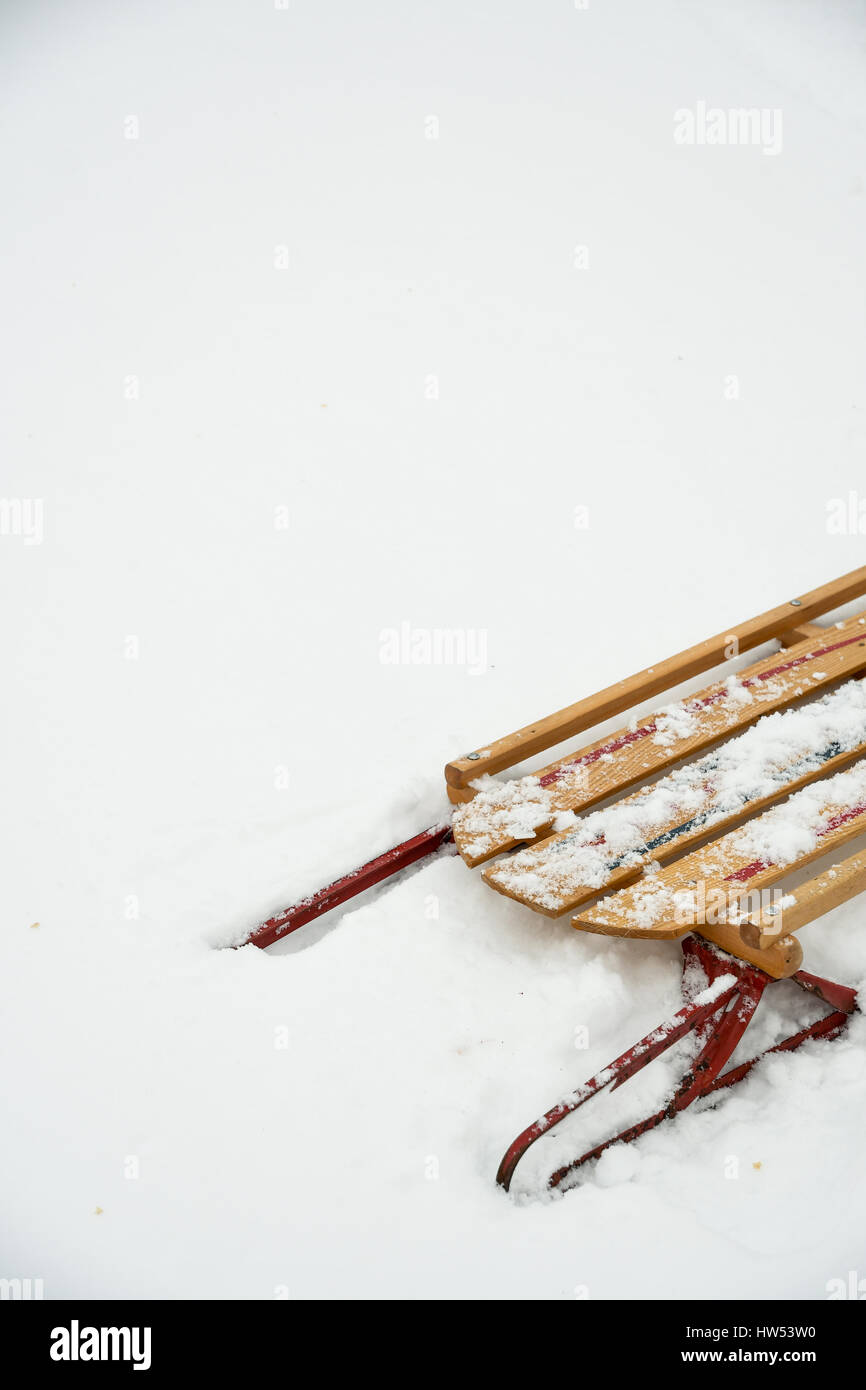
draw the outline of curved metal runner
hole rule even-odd
[[[696,935],[683,938],[684,981],[694,979],[694,969],[702,971],[707,987],[680,1010],[524,1130],[508,1148],[497,1171],[497,1183],[508,1192],[518,1163],[537,1140],[607,1088],[613,1091],[691,1032],[696,1032],[704,1046],[663,1109],[596,1146],[554,1172],[547,1181],[548,1188],[558,1188],[576,1169],[597,1158],[613,1144],[630,1142],[686,1108],[696,1100],[741,1081],[764,1055],[793,1050],[809,1039],[836,1037],[857,1007],[855,990],[801,971],[789,978],[830,1005],[834,1012],[726,1073],[721,1071],[737,1047],[767,986],[777,982],[762,970],[726,953]],[[713,982],[734,974],[736,982],[713,994]]]

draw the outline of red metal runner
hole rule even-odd
[[[243,944],[253,944],[261,948],[269,946],[283,937],[423,858],[432,854],[452,838],[450,825],[436,825],[378,856],[300,902],[276,914],[254,929]]]
[[[664,1109],[616,1135],[556,1170],[547,1181],[548,1188],[558,1188],[576,1169],[598,1157],[611,1145],[636,1139],[666,1119],[671,1118],[699,1098],[737,1083],[768,1053],[793,1050],[809,1039],[836,1037],[857,1005],[856,991],[801,971],[792,977],[793,981],[831,1006],[835,1012],[724,1074],[721,1070],[732,1055],[753,1016],[765,988],[778,982],[761,970],[716,948],[695,934],[683,940],[685,986],[693,985],[697,967],[708,986],[721,976],[735,975],[736,981],[705,1002],[691,1002],[527,1128],[513,1142],[502,1159],[496,1180],[507,1192],[520,1159],[539,1138],[603,1090],[615,1089],[693,1030],[704,1046]]]

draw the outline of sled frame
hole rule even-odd
[[[858,1006],[855,990],[800,970],[788,978],[829,1005],[832,1012],[765,1051],[727,1071],[723,1071],[745,1033],[766,988],[778,981],[758,968],[722,950],[695,934],[682,939],[684,1007],[519,1133],[502,1158],[497,1174],[497,1183],[508,1192],[518,1164],[532,1144],[605,1090],[615,1090],[690,1033],[696,1033],[701,1049],[663,1109],[597,1145],[555,1170],[547,1180],[548,1190],[560,1189],[579,1169],[599,1158],[607,1149],[619,1143],[629,1143],[703,1098],[739,1083],[767,1055],[795,1050],[808,1040],[837,1038]],[[715,981],[734,975],[734,982],[714,994]],[[698,977],[706,982],[702,991],[695,997],[694,983]]]
[[[714,930],[715,941],[701,934],[701,926],[682,938],[684,1007],[522,1131],[508,1148],[497,1172],[497,1183],[508,1192],[520,1159],[541,1137],[604,1091],[616,1089],[691,1033],[695,1035],[699,1051],[662,1109],[581,1154],[552,1173],[546,1186],[553,1191],[569,1185],[574,1175],[615,1144],[631,1142],[695,1103],[741,1082],[766,1055],[796,1050],[807,1041],[837,1038],[858,1006],[855,990],[797,969],[803,955],[794,937],[777,938],[775,927],[760,918]],[[812,620],[866,595],[866,566],[725,632],[447,765],[446,780],[449,798],[458,804],[473,798],[471,783],[481,775],[499,772],[721,664],[735,641],[741,654],[776,638],[786,647],[821,639],[827,630]],[[388,881],[418,862],[454,846],[451,826],[440,822],[386,851],[252,929],[242,943],[264,948],[379,883]],[[766,988],[786,977],[827,1004],[830,1013],[745,1062],[726,1068],[754,1016]],[[863,890],[864,866],[855,856],[837,872],[812,880],[791,924],[794,930]],[[705,981],[696,994],[696,981]]]

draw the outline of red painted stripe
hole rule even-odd
[[[592,765],[608,754],[613,754],[656,731],[657,723],[654,716],[648,723],[624,734],[587,753],[560,765],[539,778],[539,785],[546,788],[568,775],[572,768]],[[854,637],[817,649],[746,678],[741,682],[743,689],[798,668],[806,662],[820,658],[857,643],[866,644],[864,633],[859,633]],[[727,692],[727,686],[722,686],[700,699],[696,699],[684,705],[685,711],[692,713],[711,706],[723,698]]]
[[[539,785],[545,787],[556,782],[566,775],[570,768],[591,765],[599,760],[607,754],[612,754],[655,731],[656,725],[654,720],[648,724],[625,734],[614,740],[546,774],[539,779]]]
[[[866,811],[866,803],[862,803],[857,806],[843,813],[832,819],[827,824],[819,833],[820,838],[845,824],[850,822]]]
[[[862,632],[853,637],[810,652],[744,680],[742,683],[745,688],[756,682],[769,679],[776,675],[795,669],[807,661],[819,658],[856,643],[866,640]]]
[[[759,860],[755,860],[736,871],[726,876],[723,881],[728,882],[746,882],[758,873],[771,867],[769,861]]]
[[[856,819],[866,811],[866,803],[862,803],[830,819],[824,827],[817,832],[816,838],[820,839],[846,824]],[[724,882],[746,882],[758,873],[773,867],[772,861],[755,860],[726,876]],[[796,863],[791,866],[796,868]]]

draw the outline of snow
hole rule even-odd
[[[866,761],[860,761],[851,769],[805,788],[776,808],[746,825],[735,841],[737,851],[769,863],[783,865],[791,863],[797,857],[814,851],[822,835],[827,833],[838,816],[866,807]]]
[[[863,1018],[841,1040],[770,1059],[715,1108],[696,1108],[604,1160],[559,1201],[535,1200],[535,1183],[596,1127],[664,1102],[680,1063],[664,1060],[538,1142],[506,1198],[492,1177],[513,1135],[679,1007],[679,947],[585,936],[502,898],[451,855],[269,951],[217,949],[249,925],[444,815],[443,763],[863,562],[862,533],[827,527],[828,506],[861,487],[864,427],[862,22],[849,6],[681,3],[438,5],[142,5],[73,0],[61,7],[9,6],[3,13],[4,186],[3,497],[44,502],[43,540],[3,527],[4,621],[2,1031],[2,1277],[43,1277],[47,1296],[506,1298],[824,1297],[827,1281],[865,1265]],[[673,112],[699,103],[783,111],[782,150],[676,145]],[[866,978],[866,936],[856,901],[801,933],[808,968],[856,986]],[[459,632],[481,663],[382,664],[379,640],[405,623],[426,634]],[[817,1006],[783,984],[762,1005],[754,1046],[782,1035]]]
[[[558,813],[600,799],[609,777],[591,787],[588,771],[593,764],[614,765],[615,756],[641,738],[652,735],[651,741],[663,750],[656,760],[656,766],[670,765],[687,754],[687,741],[696,739],[700,729],[703,747],[721,736],[725,728],[745,727],[744,704],[790,701],[804,695],[804,686],[795,679],[783,683],[774,678],[783,670],[799,669],[804,663],[826,653],[822,648],[780,658],[778,652],[752,667],[741,679],[737,672],[684,701],[675,701],[648,715],[626,733],[621,730],[606,740],[573,750],[533,776],[502,782],[485,775],[469,784],[479,792],[471,803],[458,806],[454,814],[455,842],[467,863],[473,865],[512,847],[522,839],[534,839],[539,834],[547,834],[550,823],[556,823]],[[860,635],[857,631],[835,646],[846,648],[849,662],[862,659]],[[653,765],[645,760],[641,766],[649,771]],[[830,681],[829,673],[821,672],[822,681]],[[553,794],[547,790],[552,784],[558,789]],[[714,724],[708,725],[708,709]]]
[[[712,840],[705,848],[670,866],[670,875],[656,874],[656,864],[647,865],[644,879],[601,900],[589,915],[600,922],[617,921],[636,933],[667,922],[687,923],[725,921],[731,908],[743,915],[738,905],[746,895],[756,869],[788,866],[819,851],[822,838],[848,824],[855,844],[866,806],[866,759],[861,759],[850,769],[807,786],[768,811],[747,821],[743,828]],[[687,865],[692,887],[682,887]],[[780,908],[786,895],[781,893],[775,904]]]
[[[669,747],[677,742],[691,737],[697,730],[697,712],[681,702],[673,702],[662,709],[656,724],[656,731],[652,736],[652,742],[661,746]]]
[[[473,800],[457,807],[454,812],[454,824],[463,826],[473,838],[473,850],[480,855],[502,839],[515,840],[532,840],[538,829],[546,826],[557,819],[552,806],[553,794],[541,785],[536,775],[502,781],[490,776],[483,776],[470,782],[470,786],[478,792]]]
[[[794,779],[819,770],[828,758],[866,745],[866,684],[856,679],[809,704],[763,717],[747,732],[603,810],[576,818],[562,840],[528,848],[491,866],[484,875],[503,888],[529,895],[544,908],[562,912],[578,887],[603,888],[615,867],[638,865],[650,856],[658,835],[680,824],[703,832],[756,801],[778,793]],[[499,808],[501,801],[529,793],[533,810],[524,820],[530,829],[543,818],[535,819],[535,790],[530,779],[522,779],[493,793],[479,795],[475,819],[481,844],[486,819],[491,835],[503,828],[516,837],[520,819],[518,807],[508,806],[508,820]],[[799,824],[795,834],[801,841],[809,826],[802,823],[819,816],[826,800],[821,781],[807,799],[793,799],[781,819]],[[778,856],[767,843],[767,856],[773,862],[788,863],[796,856],[779,843]],[[760,822],[765,837],[782,820],[766,818]],[[454,816],[474,826],[461,807]],[[787,841],[791,831],[778,836]]]

